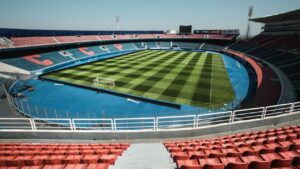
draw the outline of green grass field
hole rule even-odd
[[[43,76],[45,78],[62,81],[68,83],[97,87],[112,90],[123,93],[153,99],[181,104],[210,108],[216,108],[223,107],[225,103],[233,102],[235,95],[222,58],[219,54],[182,51],[145,50],[126,55],[105,60],[77,66],[51,73]],[[115,83],[115,88],[108,85],[93,84],[93,81],[97,76],[107,78],[114,79]]]

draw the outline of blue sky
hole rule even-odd
[[[250,5],[254,5],[254,17],[258,17],[262,16],[290,11],[300,8],[300,0],[0,0],[0,27],[5,28],[57,29],[88,30],[109,30],[116,29],[115,18],[118,14],[120,18],[120,27],[124,30],[155,30],[178,29],[178,25],[183,24],[189,24],[193,25],[193,29],[240,29],[243,35],[247,24],[247,12]],[[260,32],[260,24],[253,24],[252,33],[256,34]]]

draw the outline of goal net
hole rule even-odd
[[[115,87],[115,83],[114,79],[100,77],[96,77],[93,81],[93,84],[96,85],[102,86],[102,85],[104,86]]]

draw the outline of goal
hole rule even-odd
[[[93,81],[94,87],[95,85],[98,86],[102,86],[102,85],[111,87],[115,87],[115,83],[114,79],[101,77],[97,76],[99,77],[96,77]]]

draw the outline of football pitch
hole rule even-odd
[[[42,76],[44,78],[78,85],[82,85],[110,90],[122,93],[150,99],[180,104],[209,108],[219,108],[234,100],[235,95],[221,55],[213,53],[200,52],[180,51],[152,50],[144,50],[125,55],[104,60],[81,65],[53,72]],[[112,79],[115,86],[104,84],[94,84],[94,80],[98,77]]]

